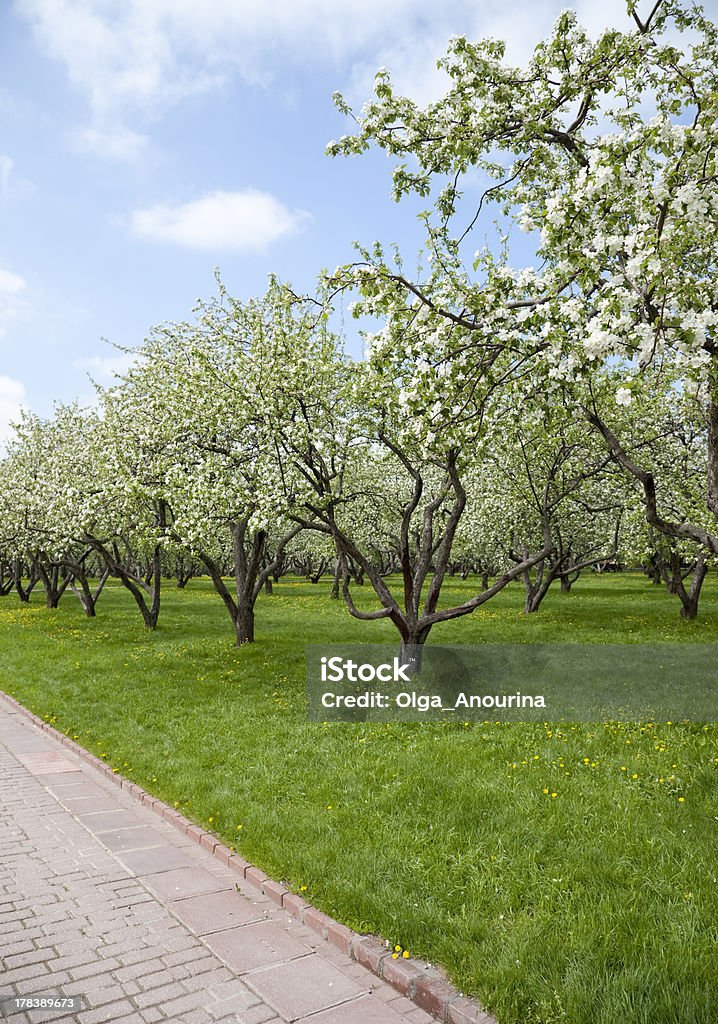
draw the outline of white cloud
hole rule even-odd
[[[78,150],[93,153],[104,158],[135,164],[147,158],[150,142],[148,134],[137,132],[118,124],[115,128],[101,128],[93,127],[81,129],[72,134],[71,141],[74,147]]]
[[[26,288],[26,281],[19,275],[0,268],[0,338],[4,337],[10,323],[27,313],[28,307],[22,296]]]
[[[4,270],[0,267],[0,300],[4,297],[15,296],[26,288],[26,281],[20,276],[9,271]]]
[[[34,185],[29,181],[18,177],[14,172],[14,161],[8,156],[4,154],[0,154],[0,200],[21,198],[34,191]]]
[[[263,250],[271,243],[284,236],[294,234],[304,226],[310,218],[309,214],[300,210],[290,210],[271,194],[253,189],[232,192],[216,191],[198,199],[179,206],[161,205],[133,212],[131,219],[131,230],[137,237],[205,250]]]
[[[503,0],[392,0],[302,0],[269,0],[261,5],[254,0],[216,0],[202,5],[193,0],[41,0],[17,0],[16,9],[33,24],[37,39],[49,54],[64,63],[71,80],[87,97],[92,115],[91,125],[79,134],[83,144],[101,155],[121,159],[138,159],[145,141],[134,128],[146,128],[157,115],[188,96],[209,91],[235,73],[250,83],[269,84],[278,72],[290,65],[334,66],[337,70],[336,86],[367,99],[374,70],[383,63],[393,71],[399,87],[420,100],[434,98],[442,82],[434,67],[450,35],[464,33],[473,38],[489,36],[508,38],[511,60],[523,60],[566,5],[565,0],[520,0],[509,5]],[[574,5],[593,31],[609,25],[629,25],[623,0],[606,0],[601,4],[578,0]]]
[[[100,356],[94,356],[76,360],[74,364],[77,369],[87,371],[92,378],[99,383],[114,383],[117,377],[126,374],[135,357],[132,352],[120,352],[116,355]]]
[[[12,434],[11,423],[19,420],[22,407],[26,401],[26,389],[21,382],[8,376],[0,375],[0,451]]]
[[[423,106],[441,97],[450,85],[450,80],[444,71],[437,68],[437,61],[446,51],[448,35],[441,38],[410,40],[383,47],[369,58],[354,63],[349,74],[349,81],[343,91],[347,99],[358,109],[373,96],[374,78],[379,66],[390,70],[393,87],[401,94],[409,96],[417,103]]]

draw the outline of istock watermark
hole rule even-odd
[[[407,674],[410,670],[410,664],[401,662],[400,657],[394,657],[392,663],[385,662],[375,665],[370,662],[355,662],[350,659],[344,661],[341,656],[327,657],[323,655],[320,659],[322,681],[334,682],[349,681],[371,682],[375,681],[386,682],[411,682],[411,676]]]
[[[644,721],[649,720],[718,721],[718,652],[715,644],[605,645],[573,644],[498,644],[425,647],[420,659],[394,645],[307,645],[307,716],[310,721],[499,721]]]

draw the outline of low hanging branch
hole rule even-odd
[[[701,527],[691,523],[675,523],[663,518],[658,512],[656,487],[653,474],[633,461],[622,446],[616,436],[594,410],[584,409],[589,422],[599,431],[608,445],[619,465],[641,483],[643,488],[647,522],[665,536],[694,542],[713,555],[718,555],[718,537]]]

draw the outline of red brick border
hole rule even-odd
[[[496,1020],[482,1009],[478,1002],[465,997],[449,984],[446,979],[436,968],[418,959],[393,959],[388,943],[374,936],[358,934],[317,909],[229,849],[214,835],[147,792],[55,728],[35,715],[12,697],[0,690],[0,697],[16,711],[70,750],[86,763],[95,768],[134,798],[145,805],[263,892],[270,899],[334,946],[393,987],[404,996],[445,1024],[497,1024]]]

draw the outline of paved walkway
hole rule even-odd
[[[26,1024],[68,1019],[83,1024],[151,1024],[165,1020],[187,1024],[281,1024],[428,1024],[434,1019],[282,910],[244,879],[237,892],[237,876],[206,851],[125,793],[24,718],[0,704],[0,996],[83,995],[83,1008],[77,1012],[38,1010],[14,1011],[6,1020]]]

